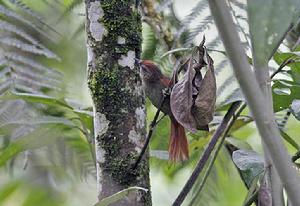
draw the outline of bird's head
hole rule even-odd
[[[142,60],[136,59],[136,61],[140,68],[140,73],[142,80],[147,81],[156,81],[162,78],[163,76],[160,70],[157,65],[153,62],[149,60]]]

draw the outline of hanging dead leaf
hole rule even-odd
[[[173,81],[174,85],[171,92],[170,101],[171,109],[174,116],[177,121],[187,129],[193,133],[198,130],[208,130],[208,124],[213,118],[214,111],[215,107],[216,95],[216,81],[214,72],[213,61],[208,54],[204,45],[204,38],[200,45],[194,49],[190,58],[180,67],[176,70],[173,76]],[[187,68],[182,78],[178,80],[179,73],[183,71],[183,68]],[[202,78],[201,69],[207,66],[207,71]]]
[[[198,88],[198,94],[195,100],[195,102],[192,109],[192,113],[194,117],[197,124],[197,129],[201,129],[202,127],[207,125],[210,121],[212,121],[215,108],[216,96],[216,82],[213,65],[213,61],[209,55],[205,51],[205,60],[207,64],[208,69],[199,87]]]
[[[176,83],[173,87],[170,98],[170,103],[172,112],[176,120],[187,129],[191,131],[192,132],[196,132],[196,123],[194,118],[191,114],[191,109],[194,103],[193,96],[193,88],[192,82],[195,75],[195,71],[192,67],[192,58],[190,58],[187,72],[184,74],[183,78]]]

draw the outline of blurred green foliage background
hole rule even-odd
[[[84,27],[85,17],[84,3],[77,0],[0,0],[0,42],[1,46],[0,89],[0,158],[0,206],[73,206],[92,205],[97,203],[94,165],[93,160],[93,146],[88,143],[93,141],[92,116],[91,109],[92,103],[86,83],[86,52]],[[185,163],[172,164],[166,160],[169,132],[169,120],[165,117],[156,128],[151,143],[151,188],[154,206],[170,205],[180,191],[196,163],[229,104],[237,100],[244,100],[226,57],[222,52],[223,48],[205,0],[160,1],[152,1],[155,15],[146,12],[148,8],[143,8],[143,58],[154,60],[169,75],[175,62],[171,55],[164,55],[167,51],[179,48],[189,48],[193,45],[198,44],[205,33],[207,41],[206,45],[215,63],[218,88],[217,95],[217,110],[211,126],[211,132],[194,134],[188,134],[191,152],[191,159]],[[247,195],[247,190],[225,146],[222,148],[202,193],[198,195],[194,205],[219,206],[241,206]],[[284,94],[284,86],[278,84],[273,96],[275,103],[280,103],[277,115],[279,125],[296,144],[300,144],[300,132],[299,121],[289,111],[290,105],[294,99],[299,99],[299,92]],[[262,154],[261,141],[255,126],[251,119],[249,111],[246,109],[230,134],[235,146],[241,148],[250,148]],[[229,1],[246,51],[251,60],[250,40],[245,1]],[[300,33],[296,28],[283,43],[269,64],[275,71],[287,54],[299,59],[299,46],[292,49],[295,37]],[[297,89],[300,83],[296,81],[300,72],[299,63],[291,65],[285,72],[275,77],[280,82],[291,81]],[[148,123],[153,118],[156,109],[147,101]],[[21,40],[32,46],[24,45],[18,42],[14,45],[6,43],[8,37],[14,40]],[[188,197],[186,206],[200,185],[196,182],[196,187]],[[40,45],[27,39],[22,31],[38,41]],[[287,146],[291,155],[297,151],[287,142]],[[18,28],[14,33],[3,21]],[[153,24],[160,24],[161,33],[153,29]],[[14,64],[23,66],[23,74]],[[184,56],[188,50],[175,53]],[[20,57],[29,58],[32,62],[26,61]],[[30,26],[21,19],[29,21]],[[48,86],[41,83],[48,82]]]

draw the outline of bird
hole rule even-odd
[[[155,63],[149,60],[140,60],[136,59],[137,62],[140,68],[140,74],[142,82],[142,85],[146,95],[154,106],[158,109],[161,105],[161,110],[164,114],[169,116],[171,123],[169,142],[169,148],[168,146],[169,154],[169,160],[173,162],[185,161],[189,158],[189,154],[188,141],[185,133],[185,129],[175,118],[171,110],[170,101],[170,97],[168,96],[165,97],[166,98],[162,106],[161,103],[164,97],[164,92],[169,86],[171,82],[171,79],[164,75],[159,68]]]

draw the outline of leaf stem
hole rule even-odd
[[[290,58],[286,58],[288,59],[284,60],[277,70],[270,76],[271,79],[277,74],[281,72],[285,66],[286,66],[291,63],[294,63],[294,60]]]

